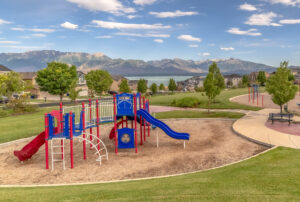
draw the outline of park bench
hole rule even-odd
[[[270,113],[269,116],[269,120],[271,120],[273,125],[274,121],[278,121],[287,122],[289,123],[290,126],[290,124],[293,120],[292,119],[294,115],[290,113],[285,114],[281,113]]]

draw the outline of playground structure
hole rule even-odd
[[[260,93],[260,86],[257,84],[253,84],[249,87],[248,88],[248,102],[254,104],[255,104],[256,101],[256,105],[259,106],[259,101],[261,97],[261,107],[263,107],[264,95]]]
[[[189,134],[185,133],[178,133],[169,128],[165,123],[156,119],[150,115],[149,104],[149,100],[147,100],[139,94],[130,94],[124,93],[108,97],[98,99],[93,102],[90,98],[89,103],[82,103],[81,105],[69,106],[64,106],[60,103],[60,110],[45,114],[45,130],[29,143],[20,151],[14,151],[15,156],[21,161],[29,159],[36,153],[41,146],[45,143],[45,151],[46,169],[49,169],[49,142],[50,144],[51,165],[54,170],[54,162],[62,162],[64,170],[65,168],[65,142],[67,139],[70,143],[70,160],[71,168],[74,168],[74,155],[73,140],[78,139],[83,145],[83,159],[86,160],[86,150],[88,145],[96,151],[97,161],[101,164],[103,158],[108,160],[108,152],[106,146],[100,137],[100,125],[106,123],[115,123],[109,135],[109,139],[114,139],[115,153],[117,154],[119,149],[135,149],[136,154],[138,151],[138,132],[139,130],[140,146],[146,141],[147,133],[149,137],[151,129],[158,127],[162,129],[167,135],[175,139],[184,140],[189,140]],[[93,133],[93,128],[96,128],[96,134]],[[129,121],[131,121],[131,127],[129,127]],[[158,135],[157,137],[157,146],[158,144]],[[140,130],[137,129],[138,124]],[[119,129],[120,125],[123,127]]]

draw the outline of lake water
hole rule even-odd
[[[148,85],[149,87],[152,83],[156,83],[159,86],[162,82],[166,87],[169,83],[170,78],[173,78],[176,82],[181,81],[183,81],[187,79],[192,78],[192,76],[127,76],[129,77],[125,77],[129,80],[137,80],[144,79],[148,81]]]

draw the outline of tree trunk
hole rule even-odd
[[[210,97],[208,100],[208,114],[210,114]]]
[[[282,105],[280,105],[280,112],[282,115]]]
[[[60,97],[60,102],[64,101],[63,100],[63,94],[61,94]]]

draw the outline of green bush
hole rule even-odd
[[[14,113],[18,114],[21,113],[32,112],[36,112],[38,110],[38,106],[34,105],[28,104],[25,97],[20,97],[19,99],[15,99],[10,101],[7,105],[7,108],[11,109],[13,112]]]
[[[186,97],[182,98],[178,100],[173,100],[172,102],[172,106],[181,107],[197,108],[200,104],[200,100],[198,98],[192,97]]]
[[[10,113],[8,112],[10,111],[4,110],[0,108],[0,118],[9,116]]]
[[[195,86],[195,88],[194,88],[196,92],[204,92],[205,90],[203,86],[197,87],[199,86]]]

